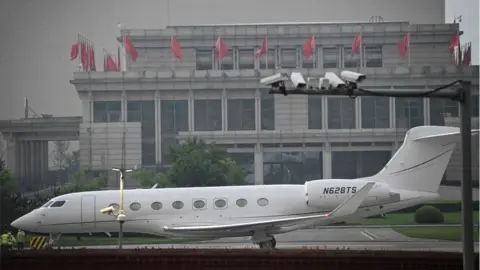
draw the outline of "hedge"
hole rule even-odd
[[[450,202],[446,203],[422,204],[403,209],[393,212],[391,213],[413,213],[423,206],[427,206],[427,205],[436,207],[438,209],[443,213],[460,212],[461,210],[461,202],[456,202],[454,203]],[[473,204],[473,210],[475,211],[479,211],[479,201],[474,201]]]

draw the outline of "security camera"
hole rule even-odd
[[[319,79],[319,83],[318,87],[323,90],[328,90],[330,87],[330,81],[326,78],[321,78]]]
[[[366,79],[366,75],[350,71],[346,70],[343,71],[342,70],[340,75],[342,78],[344,80],[351,83],[359,83]]]
[[[101,213],[106,214],[112,214],[115,210],[116,209],[112,206],[110,206],[105,208],[104,208],[100,210]]]
[[[297,72],[292,72],[290,76],[290,79],[293,84],[294,84],[295,88],[300,89],[305,89],[306,87],[306,83],[301,73]]]
[[[260,82],[262,85],[275,87],[275,88],[285,84],[285,81],[288,81],[289,79],[288,75],[285,73],[278,73],[271,76],[266,77],[261,79]]]
[[[346,83],[338,77],[335,73],[331,72],[326,72],[324,76],[324,79],[327,79],[330,85],[334,88],[341,88],[346,86]]]

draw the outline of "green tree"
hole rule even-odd
[[[240,168],[236,165],[235,161],[230,158],[225,150],[220,148],[213,144],[207,144],[202,140],[194,137],[179,145],[170,149],[172,161],[172,166],[167,173],[167,177],[178,187],[222,186],[233,185],[242,185],[244,182],[243,173]]]
[[[147,169],[141,169],[143,170],[136,171],[135,174],[136,179],[138,179],[142,188],[150,188],[154,186],[156,183],[158,188],[175,187],[175,185],[170,179],[168,176],[162,173],[156,173],[155,171]]]

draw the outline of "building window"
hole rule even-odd
[[[162,207],[163,206],[161,202],[154,202],[151,204],[151,208],[154,210],[160,210]]]
[[[344,48],[343,52],[344,66],[346,68],[355,68],[360,67],[360,55],[358,54],[354,56],[351,55],[351,51],[352,51],[351,47],[346,47],[348,48]]]
[[[457,101],[450,100],[446,99],[442,99],[430,98],[430,125],[445,126],[445,118],[455,117],[459,117],[459,105]]]
[[[474,117],[479,117],[479,96],[478,94],[476,95],[472,95],[472,103],[471,107],[472,111],[471,116]]]
[[[362,116],[361,114],[362,122],[362,128],[389,128],[390,124],[389,98],[387,97],[361,97],[361,106]]]
[[[328,129],[354,129],[356,125],[355,124],[355,100],[349,97],[344,98],[328,98]]]
[[[382,67],[383,65],[383,55],[382,46],[380,45],[367,45],[369,46],[365,46],[365,66],[368,67]]]
[[[141,206],[141,204],[137,202],[133,202],[135,203],[130,204],[130,208],[132,211],[136,211],[140,210]]]
[[[264,198],[259,198],[261,199],[258,199],[257,203],[258,205],[264,207],[262,206],[267,206],[269,203],[268,199]]]
[[[176,138],[178,132],[187,131],[189,130],[188,117],[188,100],[162,100],[161,103],[161,160],[163,164],[169,164],[171,160],[170,159],[170,147],[178,144],[178,140]]]
[[[227,107],[228,107],[228,130],[255,130],[255,99],[229,99]]]
[[[234,68],[233,61],[233,50],[231,49],[229,49],[227,53],[224,57],[224,58],[219,61],[216,58],[218,65],[218,70],[231,70]]]
[[[423,98],[401,98],[395,97],[396,115],[396,128],[404,128],[409,129],[414,127],[419,126],[424,124],[424,107]]]
[[[284,69],[288,69],[289,68],[294,69],[298,67],[298,63],[297,50],[296,48],[281,48],[280,61],[280,67]]]
[[[245,207],[247,204],[248,203],[246,199],[239,199],[236,201],[236,205],[239,207]]]
[[[155,105],[153,100],[148,100],[144,101],[127,101],[127,122],[141,122],[142,152],[142,165],[156,165],[155,148],[156,150],[155,131],[156,126],[155,117]]]
[[[223,209],[227,207],[227,201],[224,199],[217,199],[214,201],[214,205],[216,209]]]
[[[193,207],[196,209],[201,209],[205,208],[206,204],[204,200],[195,200],[193,203]]]
[[[262,69],[275,69],[275,55],[276,50],[274,49],[269,48],[269,51],[258,58],[259,60],[259,68]]]
[[[254,69],[254,50],[252,49],[238,49],[238,67],[240,70],[245,69]]]
[[[317,95],[309,95],[308,98],[308,129],[322,129],[322,97]]]
[[[275,116],[274,99],[274,95],[269,94],[267,90],[261,90],[261,127],[262,130],[274,130],[275,128]]]
[[[338,48],[334,47],[336,48],[324,48],[322,49],[323,53],[323,68],[338,68],[339,66],[339,59]]]
[[[264,185],[279,184],[303,184],[307,181],[318,179],[322,179],[323,171],[323,156],[322,152],[316,151],[307,151],[303,152],[264,152],[263,163]]]
[[[210,100],[194,100],[194,131],[215,131],[222,130],[222,108],[220,99]]]
[[[305,54],[304,56],[303,50],[300,50],[302,55],[302,68],[313,68],[315,67],[316,53],[316,47],[313,52],[311,54],[309,59],[306,59]]]
[[[182,209],[184,207],[184,203],[181,201],[177,201],[173,202],[172,206],[173,208],[179,210],[177,209]]]
[[[197,49],[196,52],[196,70],[212,70],[213,68],[213,62],[212,49]]]
[[[94,115],[94,122],[120,122],[121,120],[121,101],[94,101],[93,107]]]

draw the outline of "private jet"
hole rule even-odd
[[[276,246],[275,235],[309,227],[326,225],[383,214],[434,200],[439,198],[438,189],[456,144],[460,138],[459,128],[439,126],[418,126],[407,131],[402,145],[380,172],[372,176],[354,179],[326,179],[309,181],[303,184],[262,185],[145,189],[130,189],[123,191],[124,213],[123,231],[169,237],[184,237],[190,239],[214,239],[230,237],[251,237],[252,242],[262,248],[272,248]],[[28,232],[54,235],[100,233],[118,232],[120,227],[117,220],[120,198],[118,190],[108,190],[73,193],[59,196],[49,201],[39,208],[15,220],[11,225]]]

